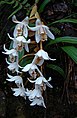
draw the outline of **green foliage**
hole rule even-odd
[[[75,6],[77,6],[77,0],[72,0],[72,4]]]
[[[28,0],[10,0],[12,1],[8,0],[1,0],[0,3],[0,5],[5,5],[3,4],[10,5],[11,5],[11,7],[13,10],[12,14],[9,14],[11,15],[7,18],[10,18],[15,14],[22,9],[28,9],[28,12],[31,10],[30,5],[28,2]]]
[[[64,78],[65,78],[65,74],[63,69],[60,67],[56,65],[52,64],[48,64],[47,67],[52,69],[56,71]]]
[[[21,49],[23,50],[18,52],[18,56],[19,60],[24,56],[24,49]]]
[[[19,64],[23,67],[32,62],[33,57],[27,57],[23,58],[23,59],[19,61]]]
[[[39,9],[39,13],[43,12],[46,6],[51,0],[44,0],[42,4],[41,4]]]
[[[65,19],[61,19],[48,24],[48,26],[49,26],[56,23],[73,23],[77,24],[77,19],[73,19],[69,18],[67,19],[63,18]]]
[[[12,0],[11,2],[8,0],[1,0],[0,3],[0,5],[7,4],[11,5],[16,1]]]
[[[61,32],[61,30],[60,30],[56,27],[52,27],[52,31],[55,32],[53,33],[57,35],[58,33],[58,36]]]
[[[77,65],[77,48],[76,48],[73,46],[63,46],[65,47],[61,47],[64,52],[71,58],[72,58],[72,59]]]
[[[18,12],[18,11],[22,9],[22,5],[21,5],[13,12],[12,13],[8,18],[12,17],[12,16]]]
[[[47,45],[46,47],[47,47],[53,44],[62,43],[60,42],[64,43],[77,44],[77,37],[74,37],[67,36],[63,37],[59,37],[54,40],[50,40]]]

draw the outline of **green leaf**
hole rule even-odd
[[[21,60],[19,64],[20,65],[23,67],[26,66],[26,65],[31,63],[33,59],[32,55],[31,57],[26,57]]]
[[[60,43],[61,42],[66,43],[77,44],[77,37],[76,37],[64,36],[66,37],[61,37],[57,38],[54,40],[50,40],[46,46],[47,47],[53,44]]]
[[[38,11],[39,11],[39,13],[43,12],[45,7],[51,0],[44,0],[43,3],[41,3],[40,7]]]
[[[8,19],[18,12],[21,8],[22,10],[22,5],[21,5],[8,17]]]
[[[19,4],[19,2],[17,0],[13,8],[16,8]]]
[[[77,19],[73,19],[69,18],[70,19],[64,19],[58,20],[54,22],[48,24],[48,26],[51,26],[52,24],[59,23],[65,23],[63,22],[68,23],[66,22],[72,23],[76,23],[77,25]]]
[[[11,41],[9,48],[10,49],[14,48],[13,47],[13,41]]]
[[[53,27],[51,28],[55,35],[58,34],[58,36],[61,32],[57,27]]]
[[[22,5],[26,4],[28,0],[23,0]]]
[[[77,64],[77,48],[76,48],[73,46],[63,46],[65,47],[61,47],[64,52]]]
[[[56,65],[52,64],[48,64],[47,67],[52,69],[56,71],[64,78],[65,78],[65,74],[63,69],[60,67]]]
[[[19,60],[24,56],[24,49],[21,49],[23,50],[18,52],[18,56]]]
[[[16,1],[12,0],[11,2],[6,1],[2,1],[1,0],[0,5],[3,4],[9,4],[10,5],[14,3]]]

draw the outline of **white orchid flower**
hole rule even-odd
[[[49,80],[47,80],[42,76],[39,77],[35,80],[31,80],[28,78],[27,78],[31,83],[35,83],[37,85],[43,86],[43,84],[47,85],[48,87],[53,88],[51,84],[48,82],[50,79],[49,77]]]
[[[18,69],[20,68],[18,67],[22,68],[17,64],[19,63],[15,62],[11,63],[7,61],[7,60],[6,58],[6,63],[9,64],[8,69],[14,73],[16,71],[17,73],[21,73]]]
[[[28,53],[29,51],[29,49],[28,44],[32,41],[30,39],[26,40],[27,39],[23,37],[25,36],[19,36],[16,38],[9,37],[11,36],[8,34],[9,38],[13,40],[14,42],[13,46],[14,48],[18,48],[18,47],[22,50],[23,47],[25,47],[25,49]]]
[[[57,59],[52,59],[49,57],[47,52],[42,49],[40,49],[35,55],[39,57],[41,57],[45,60],[55,60]]]
[[[12,21],[15,23],[17,23],[16,28],[15,26],[14,33],[13,34],[15,38],[18,36],[22,35],[27,38],[28,34],[28,28],[27,27],[29,20],[28,15],[24,20],[20,21],[17,20],[15,14],[12,18]]]
[[[38,97],[40,98],[35,97],[32,101],[33,102],[29,105],[32,106],[37,105],[42,106],[46,108],[43,97]]]
[[[11,62],[14,62],[16,57],[18,56],[18,54],[17,50],[13,49],[8,50],[8,48],[7,50],[4,43],[4,50],[7,52],[1,52],[4,54],[9,55],[9,58]]]
[[[37,70],[42,77],[42,74],[38,67],[36,67],[38,66],[33,63],[29,63],[31,64],[27,64],[22,70],[24,72],[30,71],[29,72],[32,70],[34,71]]]
[[[23,87],[20,86],[19,88],[11,88],[13,92],[14,91],[13,95],[16,96],[21,96],[25,98],[26,99],[25,89],[23,85]]]
[[[29,49],[28,44],[32,41],[30,39],[26,40],[23,36],[18,36],[16,39],[16,40],[18,43],[18,44],[22,43],[20,44],[25,45],[25,49],[28,53],[29,51]]]
[[[37,43],[39,43],[41,39],[43,41],[47,40],[47,36],[52,39],[55,39],[54,35],[52,34],[47,26],[43,25],[41,21],[39,20],[41,19],[37,19],[36,22],[36,27],[30,27],[28,26],[29,29],[33,31],[37,31],[35,33],[35,39]]]
[[[22,77],[18,76],[14,76],[7,74],[7,76],[11,79],[5,79],[10,82],[16,81],[15,82],[16,84],[23,85],[23,82]]]
[[[55,61],[57,59],[52,59],[49,57],[47,52],[42,49],[40,49],[35,55],[33,62],[38,65],[41,66],[44,62],[44,60],[51,60]]]
[[[31,90],[26,92],[26,93],[30,101],[32,101],[32,99],[34,99],[36,97],[42,97],[42,91],[40,86],[39,85],[35,85],[35,90],[34,88],[31,92]],[[28,96],[28,95],[29,95],[30,96]]]
[[[16,42],[15,38],[11,37],[8,32],[7,34],[10,40],[11,39],[13,42],[13,48],[16,49],[18,45],[17,44],[17,40]]]
[[[6,49],[5,44],[4,45],[4,50],[7,52],[1,52],[7,55],[19,56],[18,55],[18,54],[16,50],[14,49],[9,49],[11,50]]]

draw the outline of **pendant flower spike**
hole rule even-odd
[[[4,43],[4,52],[1,53],[8,55],[9,57],[6,61],[8,65],[7,69],[8,68],[12,73],[13,74],[7,74],[7,78],[6,80],[10,82],[14,82],[15,83],[17,87],[15,88],[11,88],[14,96],[22,96],[25,100],[27,96],[30,102],[31,102],[30,106],[38,105],[43,107],[46,108],[44,101],[43,94],[43,93],[46,89],[46,86],[53,88],[51,84],[48,82],[52,79],[51,78],[50,76],[48,80],[44,77],[43,72],[43,66],[42,66],[45,60],[50,60],[54,61],[57,59],[54,59],[50,58],[47,52],[43,50],[43,42],[47,40],[47,36],[48,37],[53,40],[56,38],[54,36],[49,29],[40,19],[40,17],[37,11],[37,7],[35,4],[35,7],[33,7],[30,17],[31,18],[25,17],[22,21],[18,21],[15,15],[12,17],[12,21],[17,24],[16,25],[13,33],[13,37],[10,36],[8,32],[8,36],[10,40],[11,39],[13,43],[12,42],[12,47],[11,49],[7,49]],[[23,72],[27,72],[29,73],[29,77],[26,77],[26,83],[29,82],[34,85],[33,86],[33,87],[30,91],[27,87],[27,90],[24,86],[23,79]],[[21,52],[25,50],[28,54],[30,45],[27,45],[31,43],[31,45],[32,49],[35,48],[34,50],[36,53],[34,54],[29,54],[23,55],[26,54]],[[32,56],[34,55],[32,62],[27,64],[25,60],[24,62],[23,60],[27,56]],[[34,19],[37,18],[35,22],[35,27],[32,27],[28,26],[29,22],[29,19],[31,22],[31,19]],[[33,32],[31,36],[28,31],[28,30],[34,31],[34,33]],[[28,36],[32,37],[32,42],[31,39],[28,39]],[[35,34],[35,42],[33,39],[34,34]],[[23,64],[24,66],[23,61],[25,64],[27,66],[22,67]],[[34,46],[37,46],[38,47],[37,50]],[[22,71],[21,73],[21,68],[23,68]],[[29,51],[32,53],[32,50],[31,50]],[[33,43],[34,45],[33,47]]]
[[[42,23],[40,19],[37,19],[36,22],[36,26],[34,27],[30,27],[28,26],[29,29],[33,31],[35,31],[35,39],[38,44],[42,39],[42,41],[46,41],[47,40],[47,36],[52,39],[54,40],[55,38],[53,34],[52,34],[47,26],[43,24]]]

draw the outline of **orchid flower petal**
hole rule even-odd
[[[36,97],[42,97],[42,94],[40,90],[38,89],[34,89],[31,93],[29,97],[29,100],[31,100],[35,98]]]
[[[16,81],[15,80],[15,78],[10,78],[12,79],[5,79],[10,82]]]
[[[20,23],[22,22],[18,21],[15,15],[13,15],[12,20],[14,23]]]
[[[15,39],[20,42],[25,38],[23,36],[19,36]]]
[[[41,35],[38,34],[38,31],[36,31],[35,35],[35,39],[37,43],[39,43],[41,39]]]
[[[36,83],[35,84],[41,85],[42,84],[42,80],[41,77],[39,77],[36,79]]]
[[[36,105],[37,101],[35,100],[29,105],[32,106]]]
[[[15,96],[19,96],[21,92],[19,88],[12,88],[12,91],[16,92],[12,94]]]
[[[5,43],[3,47],[6,52],[10,51],[7,49],[6,49],[5,45]]]
[[[32,64],[28,64],[21,70],[24,72],[26,72],[31,68]]]
[[[54,35],[50,32],[50,30],[46,28],[46,32],[49,38],[50,38],[54,40],[55,39]]]
[[[10,79],[14,76],[8,74],[7,75]]]
[[[37,19],[36,22],[36,26],[41,25],[42,24],[40,19]]]
[[[7,34],[9,38],[10,39],[14,41],[14,38],[11,37],[9,33],[7,33]]]
[[[41,57],[46,60],[53,60],[53,61],[57,59],[51,59],[48,55],[48,53],[41,49],[34,55],[38,55],[36,56]]]
[[[28,29],[25,25],[23,31],[23,34],[27,39],[28,35]]]
[[[26,18],[21,22],[24,23],[26,25],[28,25],[29,21],[29,17],[27,15]]]
[[[12,54],[14,56],[18,56],[17,51],[14,49],[9,49],[11,50],[6,49],[5,44],[4,45],[4,50],[7,52],[1,52],[8,55]]]
[[[29,48],[27,42],[25,45],[25,49],[28,53],[29,52]]]
[[[12,95],[16,96],[20,96],[19,95],[23,97],[27,97],[25,95],[25,88],[23,87],[18,86],[20,87],[18,88],[12,88],[11,87],[12,91],[16,92]]]
[[[8,74],[7,74],[10,79],[5,79],[11,82],[14,81],[15,81],[16,85],[17,83],[22,84],[23,83],[22,78],[19,76],[12,76]]]
[[[30,43],[32,41],[29,39],[25,42]]]
[[[11,64],[7,59],[6,57],[6,63],[10,65]]]
[[[52,79],[53,78],[49,77],[48,81],[51,81]]]
[[[57,59],[53,59],[49,57],[49,60],[55,61]]]
[[[53,88],[53,86],[48,82],[46,82],[46,85],[51,88]]]
[[[42,106],[46,108],[43,97],[37,98],[38,97],[34,98],[31,104],[29,105],[32,106],[37,105]]]
[[[34,81],[29,79],[30,78],[27,78],[29,82],[34,83],[37,81],[35,79]]]
[[[17,31],[18,23],[15,27],[13,34],[14,38],[18,37],[17,36],[18,31],[17,33]]]
[[[32,90],[28,90],[28,87],[25,92],[26,96],[30,96],[32,92]]]
[[[16,62],[12,63],[8,66],[9,71],[10,70],[12,70],[16,68]]]

